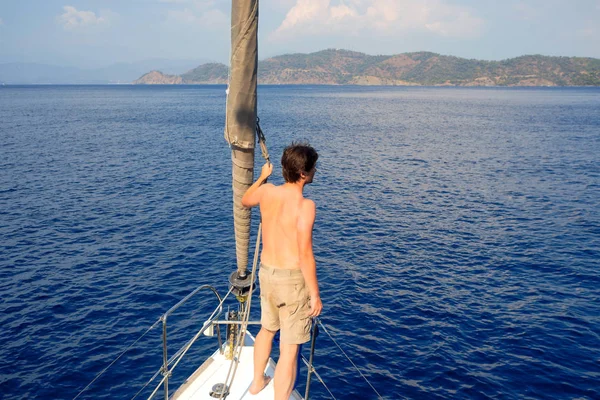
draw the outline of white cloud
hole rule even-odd
[[[206,29],[223,29],[223,27],[229,28],[230,24],[230,18],[221,11],[217,9],[206,9],[207,4],[205,1],[203,4],[197,6],[198,10],[192,10],[188,8],[181,10],[170,10],[167,14],[167,22],[178,24],[187,24],[196,25]]]
[[[64,13],[56,18],[57,20],[65,29],[70,30],[88,26],[94,26],[109,25],[109,18],[102,16],[97,16],[93,11],[78,11],[74,6],[63,6]]]
[[[174,4],[184,4],[193,6],[198,9],[206,9],[215,7],[215,0],[158,0],[159,3]]]
[[[391,36],[409,32],[428,32],[439,36],[462,37],[475,37],[481,33],[484,23],[483,19],[476,16],[469,8],[450,4],[445,0],[297,0],[296,4],[290,9],[281,25],[271,35],[271,40],[282,40],[292,37],[328,34],[334,33],[356,35],[376,35]]]
[[[261,0],[260,6],[262,10],[263,9],[281,11],[287,11],[296,4],[297,0]]]

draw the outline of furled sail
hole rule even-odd
[[[243,195],[253,182],[255,137],[257,110],[257,75],[258,53],[257,47],[258,17],[258,0],[232,0],[231,43],[231,54],[229,83],[226,110],[225,137],[231,148],[232,164],[233,210],[238,274],[244,275],[248,264],[248,253],[250,234],[251,211],[241,206],[241,199]]]

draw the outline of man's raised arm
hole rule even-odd
[[[321,314],[322,306],[316,272],[316,264],[313,251],[312,240],[312,234],[316,213],[316,207],[314,201],[305,198],[302,202],[297,224],[297,237],[299,253],[300,268],[304,277],[306,285],[309,291],[311,308],[309,316],[315,317]]]
[[[259,204],[261,199],[263,190],[261,186],[271,174],[273,169],[273,165],[269,162],[267,162],[262,167],[260,176],[246,192],[243,196],[241,202],[242,206],[248,208],[253,207]]]

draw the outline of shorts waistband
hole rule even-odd
[[[265,264],[261,262],[260,265],[260,270],[264,271],[271,275],[286,276],[295,276],[302,275],[302,273],[301,269],[290,269],[278,268],[266,265]]]

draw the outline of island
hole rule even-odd
[[[417,52],[392,55],[372,55],[346,50],[329,49],[309,54],[290,54],[273,57],[259,62],[258,71],[258,84],[337,85],[392,85],[451,86],[600,86],[600,59],[579,57],[554,57],[539,55],[527,55],[500,61],[490,61],[467,59],[428,52]],[[226,84],[228,80],[228,66],[217,63],[206,63],[181,75],[165,75],[158,71],[149,72],[133,82],[135,84]]]

